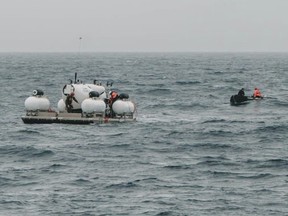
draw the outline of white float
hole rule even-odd
[[[27,98],[24,103],[26,111],[35,111],[40,110],[42,111],[49,110],[50,106],[50,100],[49,102],[48,98],[41,96],[31,96]]]
[[[100,99],[96,98],[88,98],[83,101],[81,105],[82,112],[87,114],[98,113],[104,113],[106,108],[106,105],[104,101]]]
[[[119,115],[131,114],[135,112],[135,105],[130,101],[122,100],[118,100],[113,103],[112,108],[115,113]]]

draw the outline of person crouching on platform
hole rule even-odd
[[[73,106],[72,104],[73,100],[77,103],[79,103],[75,97],[74,98],[75,94],[74,92],[70,93],[66,98],[65,102],[66,108],[68,113],[72,112]]]

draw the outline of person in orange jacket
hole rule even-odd
[[[109,95],[110,97],[108,101],[109,106],[112,108],[113,103],[119,98],[119,96],[117,92],[116,91],[113,91],[109,92]]]
[[[109,109],[110,107],[109,112],[106,113],[106,117],[115,117],[116,114],[115,113],[112,108],[113,103],[119,98],[119,96],[117,92],[115,91],[110,91],[109,94],[109,98],[105,100],[105,101],[107,105],[108,103]]]
[[[254,89],[253,97],[256,98],[262,98],[263,97],[259,89],[257,88]]]

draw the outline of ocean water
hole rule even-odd
[[[0,215],[151,215],[156,216],[169,215],[268,215],[288,215],[288,77],[288,53],[83,53],[79,54],[67,53],[1,53],[0,58],[1,90],[0,117]],[[25,115],[24,102],[34,89],[42,89],[49,98],[52,106],[56,107],[61,95],[61,88],[71,79],[76,71],[79,79],[87,83],[95,79],[105,81],[113,79],[115,88],[122,92],[128,93],[137,106],[138,120],[133,123],[99,124],[83,125],[45,124],[28,125],[22,122],[21,115]],[[247,95],[252,95],[254,87],[258,87],[267,98],[239,106],[231,106],[229,102],[230,96],[237,93],[243,86]]]

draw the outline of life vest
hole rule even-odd
[[[262,96],[259,89],[255,88],[254,92],[253,97],[262,97]]]
[[[116,99],[118,95],[116,91],[115,93],[114,90],[111,94],[111,98],[112,100]]]
[[[110,93],[110,97],[108,102],[111,107],[112,105],[118,98],[118,93],[114,91],[113,91]]]

